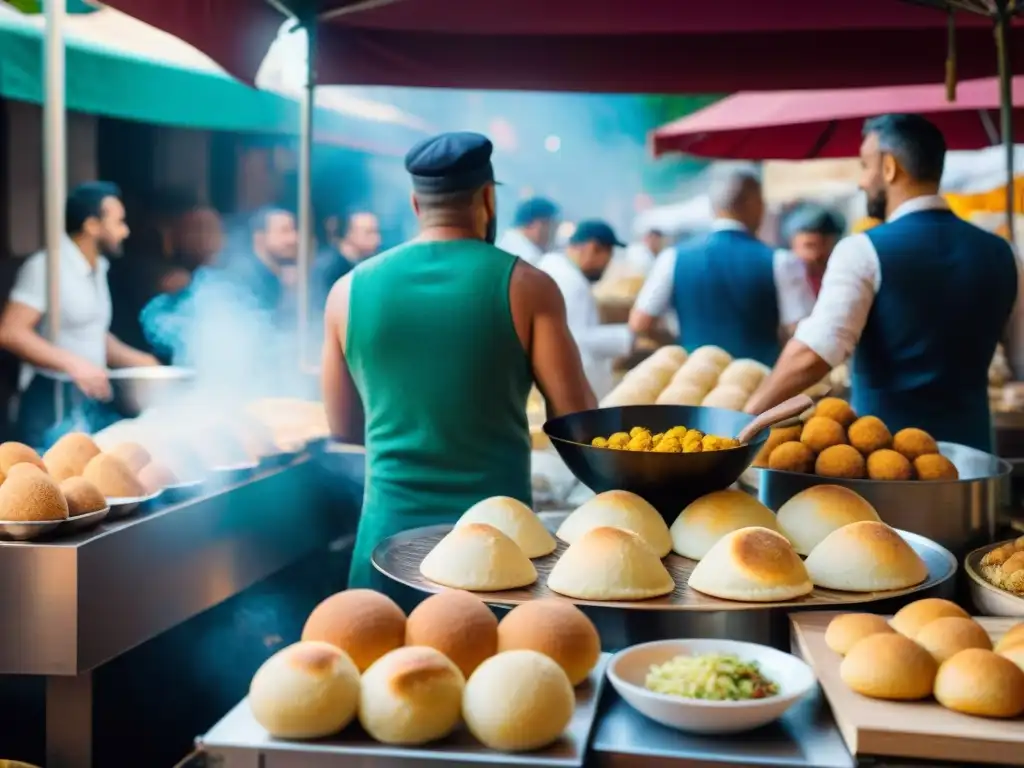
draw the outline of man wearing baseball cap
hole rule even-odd
[[[593,284],[601,279],[612,258],[614,249],[624,247],[610,225],[600,220],[585,220],[578,224],[563,252],[552,252],[545,255],[538,266],[553,278],[565,300],[568,325],[580,351],[585,373],[597,397],[601,398],[611,390],[613,384],[612,373],[614,361],[629,354],[633,347],[634,337],[626,324],[601,324],[597,303],[592,291]]]

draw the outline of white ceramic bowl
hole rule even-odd
[[[629,647],[616,654],[609,663],[607,674],[614,688],[624,700],[642,714],[663,725],[683,731],[702,734],[721,734],[743,732],[763,726],[782,716],[790,707],[816,687],[817,681],[811,668],[799,658],[767,646],[739,641],[708,639],[679,639],[657,641]],[[764,675],[779,686],[779,694],[764,699],[743,701],[713,701],[684,698],[651,692],[644,685],[650,666],[665,663],[679,655],[733,654],[744,661],[756,661]]]

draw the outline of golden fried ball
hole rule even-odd
[[[619,432],[611,435],[607,441],[607,447],[611,448],[622,449],[626,448],[630,440],[629,434],[624,432]]]
[[[593,438],[591,445],[594,447],[604,448],[608,446],[608,440],[601,436]]]
[[[633,427],[629,432],[630,438],[635,438],[644,435],[651,436],[651,431],[644,427]]]
[[[814,416],[829,418],[841,424],[844,428],[848,428],[857,418],[856,414],[850,405],[845,401],[839,398],[831,397],[827,397],[820,400],[814,410]]]
[[[682,446],[678,438],[674,437],[666,437],[657,442],[653,449],[653,452],[676,453],[681,453],[683,450]]]
[[[866,463],[868,477],[873,480],[892,481],[899,481],[912,480],[914,475],[911,463],[905,456],[891,449],[881,449],[869,455]]]
[[[800,424],[795,426],[787,427],[775,428],[771,430],[767,439],[759,451],[753,463],[753,467],[764,467],[769,466],[769,458],[774,449],[786,442],[795,441],[799,441],[803,426],[804,425]]]
[[[800,439],[805,445],[818,454],[830,447],[847,443],[845,431],[840,423],[830,418],[816,416],[811,418],[804,424]]]
[[[650,433],[646,432],[639,432],[629,440],[625,450],[634,451],[649,451],[652,447],[652,439]]]
[[[893,438],[887,427],[879,418],[872,416],[866,416],[858,419],[850,426],[848,431],[849,443],[865,456],[879,450],[889,448],[892,444]]]
[[[838,444],[825,449],[819,454],[815,463],[815,474],[825,477],[848,479],[860,479],[865,477],[866,471],[866,463],[863,455],[850,445]]]
[[[652,442],[654,446],[658,445],[665,435],[664,433],[657,433],[652,436]]]
[[[703,451],[702,439],[689,439],[685,438],[681,441],[682,451],[685,453],[698,453]]]
[[[812,472],[815,464],[815,454],[811,449],[801,442],[797,441],[790,441],[777,446],[772,452],[769,458],[768,466],[774,470],[808,473]]]
[[[1018,548],[1015,541],[1000,546],[992,550],[982,557],[981,564],[985,566],[999,566],[1006,562],[1008,559],[1018,552]]]
[[[681,439],[685,436],[688,430],[685,426],[675,426],[665,432],[664,435],[666,437],[675,437]]]
[[[959,480],[958,470],[950,460],[940,454],[928,454],[916,458],[913,463],[918,479],[923,481],[950,480]]]
[[[897,432],[893,438],[893,449],[912,461],[920,456],[939,453],[938,445],[932,436],[923,430],[915,428],[907,428]]]

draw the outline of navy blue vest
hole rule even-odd
[[[1013,253],[1005,241],[942,209],[911,213],[866,232],[878,255],[881,268],[881,284],[853,359],[853,406],[858,413],[877,415],[894,431],[911,426],[923,428],[937,439],[963,444],[985,451],[992,450],[991,420],[987,394],[987,371],[1012,311],[1017,296],[1017,272]]]
[[[680,323],[680,345],[690,351],[704,345],[718,345],[736,358],[752,358],[772,367],[780,353],[779,312],[773,266],[774,250],[745,232],[724,229],[681,245],[677,249],[674,279],[674,307]]]

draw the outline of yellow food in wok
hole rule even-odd
[[[684,426],[676,426],[660,433],[653,433],[645,427],[635,427],[628,431],[618,432],[607,437],[599,436],[592,439],[591,445],[595,447],[638,452],[682,453],[695,453],[722,450],[739,447],[740,443],[737,439],[706,434],[696,429],[688,429]]]

